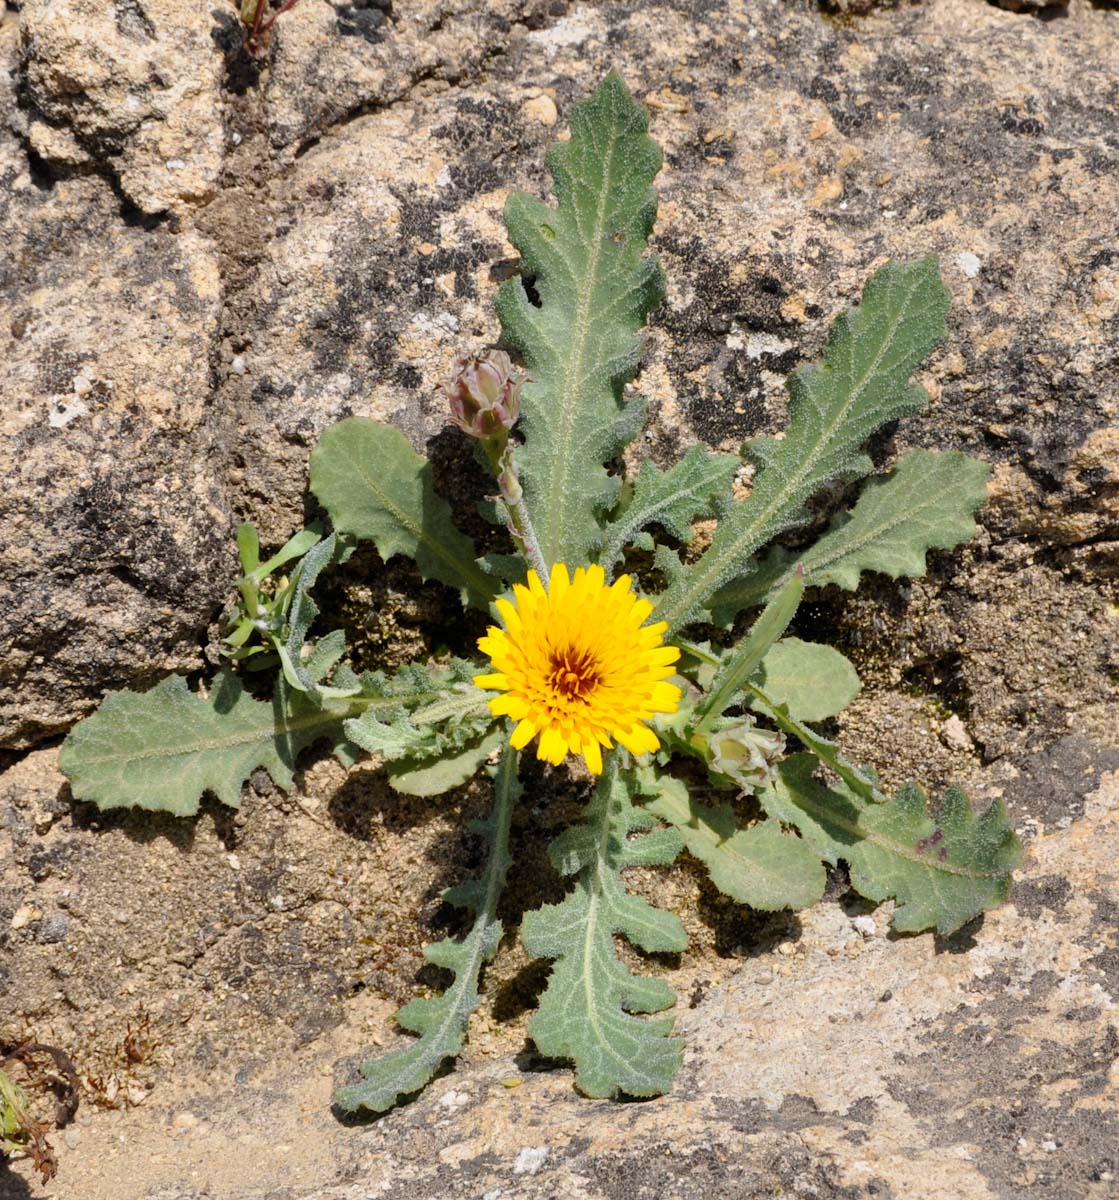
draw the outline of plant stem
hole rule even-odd
[[[484,447],[499,484],[500,492],[499,505],[503,511],[510,534],[530,566],[536,573],[547,590],[550,582],[550,569],[544,558],[540,543],[524,499],[511,446],[506,442],[499,444],[485,442]]]
[[[726,708],[760,664],[767,651],[782,635],[795,614],[804,590],[803,573],[798,567],[784,587],[765,608],[748,635],[724,662],[707,696],[697,707],[697,717],[693,733],[703,734]]]

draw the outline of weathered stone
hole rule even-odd
[[[277,959],[299,927],[318,929],[323,896],[284,915],[248,915],[243,892],[224,901],[228,918],[167,987],[152,988],[152,973],[168,971],[162,952],[126,953],[102,999],[89,994],[95,958],[146,934],[143,924],[114,933],[97,894],[105,859],[88,832],[73,830],[69,883],[85,899],[81,935],[95,940],[67,961],[70,1014],[54,1028],[74,1030],[114,1018],[121,1037],[125,1014],[141,1003],[153,1017],[151,1058],[132,1069],[155,1086],[144,1108],[95,1114],[85,1136],[62,1157],[63,1169],[83,1182],[80,1200],[184,1200],[242,1190],[266,1200],[358,1200],[384,1193],[405,1200],[439,1200],[450,1195],[626,1200],[640,1196],[739,1200],[769,1194],[861,1200],[892,1195],[914,1200],[1016,1198],[1033,1190],[1051,1200],[1110,1197],[1116,1180],[1119,946],[1119,773],[1082,766],[1059,801],[1078,816],[1063,827],[1024,826],[1029,852],[1011,904],[948,939],[888,935],[889,904],[877,910],[853,897],[827,901],[790,922],[774,918],[727,979],[700,982],[715,963],[684,963],[666,974],[692,1003],[677,1012],[688,1049],[678,1085],[664,1099],[623,1105],[578,1097],[566,1070],[551,1070],[507,1036],[487,1050],[490,1000],[455,1075],[436,1081],[414,1102],[363,1128],[335,1121],[328,1110],[331,1087],[353,1075],[355,1041],[375,1035],[371,1054],[403,1037],[387,1025],[388,1005],[369,996],[333,1001],[334,1019],[284,1045],[277,1038],[286,1010],[257,1007],[271,994],[284,996],[295,973],[305,1011],[324,993],[300,955]],[[311,860],[298,853],[340,841],[297,813],[284,828],[258,808],[245,828],[244,856],[269,843],[295,898]],[[159,906],[180,916],[172,932],[185,937],[186,913],[206,906],[222,875],[223,848],[214,831],[200,823],[189,869],[170,869]],[[130,900],[153,853],[168,867],[183,854],[168,840],[128,843],[138,821],[126,817],[99,835],[119,862],[128,863]],[[1041,763],[1004,786],[1014,811],[1040,811],[1053,802]],[[423,877],[397,871],[382,880],[410,891]],[[45,754],[33,768],[12,773],[27,780],[50,776]],[[377,874],[366,872],[359,887],[337,895],[342,911]],[[352,852],[334,860],[340,873],[361,868]],[[1094,754],[1119,762],[1119,726],[1114,743]],[[94,1045],[113,1047],[107,1030],[90,1032]],[[237,963],[237,976],[214,975],[223,961]],[[1060,774],[1071,760],[1056,757],[1048,766]],[[255,943],[244,936],[259,921]]]
[[[383,2],[336,5],[324,0],[304,0],[277,21],[266,92],[270,141],[278,148],[302,144],[361,115],[400,102],[420,82],[435,81],[456,84],[477,80],[496,57],[508,53],[510,42],[524,34],[524,26],[537,26],[566,7],[565,0],[499,0],[481,5],[462,0],[427,0],[396,6]]]
[[[149,229],[120,222],[118,207],[95,179],[71,179],[43,189],[11,142],[4,153],[1,223],[6,252],[0,275],[0,337],[4,342],[5,402],[0,428],[8,446],[9,476],[0,509],[0,745],[22,746],[60,733],[99,699],[103,690],[198,664],[199,633],[224,589],[230,563],[224,481],[213,465],[208,357],[220,309],[220,284],[212,247],[192,230]]]
[[[175,0],[118,0],[114,5],[98,0],[27,0],[20,6],[22,98],[27,109],[29,146],[54,168],[101,170],[117,181],[123,194],[143,213],[153,214],[199,204],[212,198],[218,185],[224,141],[219,85],[223,58],[212,34],[214,22],[208,4],[183,4]]]

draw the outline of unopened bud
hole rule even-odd
[[[785,753],[786,744],[784,734],[759,728],[749,717],[741,722],[707,736],[709,766],[712,771],[728,778],[746,791],[757,792],[774,784],[776,765]]]
[[[450,377],[441,385],[447,397],[451,413],[451,421],[469,436],[486,440],[504,436],[519,418],[521,404],[520,395],[525,377],[517,372],[507,354],[494,350],[479,356],[460,355],[455,359]]]

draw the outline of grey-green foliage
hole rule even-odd
[[[626,546],[635,541],[640,532],[659,525],[678,540],[686,540],[690,535],[692,522],[721,510],[729,503],[730,489],[741,462],[734,456],[712,454],[699,445],[690,448],[680,460],[666,471],[647,461],[643,463],[632,487],[617,506],[603,532],[603,543],[597,559],[607,571],[612,571],[621,558]]]
[[[935,928],[946,935],[1007,898],[1011,872],[1021,853],[1001,799],[980,813],[974,811],[966,795],[959,788],[947,788],[932,813],[923,791],[909,784],[886,803],[871,804],[840,781],[826,785],[813,778],[817,764],[813,754],[796,754],[781,764],[776,785],[759,797],[768,815],[794,826],[817,854],[827,862],[847,861],[853,886],[865,897],[876,901],[895,896],[898,906],[892,924],[902,933]]]
[[[310,459],[310,487],[329,513],[336,530],[358,539],[372,541],[385,561],[398,553],[413,558],[425,578],[434,578],[459,590],[466,602],[485,609],[499,590],[498,582],[483,571],[471,541],[453,525],[449,504],[435,492],[430,463],[415,451],[405,437],[392,426],[355,416],[326,429]]]
[[[447,938],[424,948],[426,960],[453,973],[453,982],[440,996],[414,999],[396,1014],[398,1023],[405,1029],[420,1035],[418,1040],[362,1065],[362,1081],[337,1091],[335,1101],[344,1111],[383,1111],[393,1106],[399,1098],[422,1088],[446,1060],[457,1055],[465,1039],[468,1019],[480,1002],[479,985],[482,968],[495,955],[503,932],[496,910],[510,862],[509,835],[513,811],[521,789],[517,779],[517,754],[508,749],[495,772],[495,800],[488,820],[473,823],[472,830],[487,844],[487,860],[482,876],[444,892],[446,902],[473,912],[475,921],[462,939]]]
[[[390,710],[370,707],[343,725],[348,739],[368,752],[379,754],[386,763],[389,780],[397,791],[420,796],[438,795],[468,781],[494,750],[505,740],[504,730],[495,727],[495,718],[488,712],[487,695],[471,684],[472,664],[457,659],[436,675],[419,666],[405,669],[411,680],[405,687],[421,687],[439,698],[410,710],[406,702]],[[392,689],[401,689],[399,677],[383,698],[392,699]]]
[[[684,845],[727,895],[759,909],[799,908],[821,897],[825,865],[845,860],[862,895],[897,900],[897,929],[950,931],[1005,897],[1019,848],[1001,803],[979,813],[953,788],[932,808],[913,784],[892,795],[812,724],[836,716],[858,691],[858,676],[839,651],[787,634],[806,588],[855,587],[866,570],[898,578],[923,574],[929,549],[950,549],[973,535],[988,468],[960,454],[912,451],[887,475],[869,478],[855,502],[814,540],[805,535],[812,502],[873,472],[864,448],[870,435],[925,403],[911,375],[943,334],[947,296],[933,259],[887,264],[869,279],[859,305],[834,322],[822,361],[793,373],[785,437],[749,445],[754,474],[745,500],[733,497],[741,459],[693,447],[667,469],[647,463],[627,482],[616,456],[639,431],[642,407],[623,393],[639,359],[641,327],[663,293],[662,273],[645,251],[657,206],[652,184],[661,162],[643,110],[613,73],[573,114],[571,139],[549,153],[557,206],[515,194],[505,208],[509,234],[522,255],[521,276],[502,285],[496,302],[505,339],[527,366],[519,443],[497,434],[483,444],[517,545],[535,558],[534,522],[542,567],[598,562],[612,575],[634,549],[648,553],[667,584],[655,607],[683,648],[681,709],[659,723],[662,751],[639,774],[626,754],[611,751],[583,822],[556,838],[550,858],[572,887],[565,900],[526,915],[521,933],[528,952],[556,964],[529,1031],[542,1053],[574,1062],[579,1088],[593,1096],[657,1094],[669,1088],[682,1054],[669,1017],[651,1017],[675,1002],[664,980],[635,973],[617,957],[616,935],[649,952],[680,952],[687,942],[679,920],[626,893],[622,873],[630,866],[666,866]],[[225,640],[226,655],[244,670],[279,659],[275,699],[255,699],[229,671],[195,694],[178,678],[144,693],[118,692],[68,736],[61,761],[78,799],[191,814],[206,791],[235,806],[244,780],[260,766],[287,788],[299,750],[322,738],[345,764],[373,752],[398,790],[427,796],[467,782],[509,734],[470,679],[483,665],[461,660],[358,675],[347,663],[343,632],[323,629],[311,588],[354,540],[370,540],[384,559],[401,553],[483,613],[529,565],[494,545],[483,560],[435,489],[431,465],[392,427],[355,416],[327,430],[310,458],[311,485],[335,532],[302,531],[264,564],[255,532],[241,528],[240,615]],[[477,1005],[480,971],[501,938],[496,905],[507,868],[517,757],[508,751],[498,772],[493,816],[481,827],[490,855],[480,878],[446,896],[475,914],[467,934],[429,948],[428,958],[454,972],[446,992],[405,1006],[399,1020],[420,1039],[365,1067],[363,1081],[338,1095],[342,1108],[383,1110],[419,1087],[461,1047],[468,1016]],[[728,627],[750,609],[762,609],[724,650],[682,641],[684,627],[710,619]],[[717,520],[709,547],[692,560],[678,548],[703,517]],[[736,809],[730,787],[758,793],[753,809]],[[688,785],[674,773],[677,754],[692,758]],[[723,788],[724,802],[701,803],[699,787]],[[785,533],[807,543],[794,549],[769,544]],[[804,750],[781,761],[791,740]],[[269,577],[291,563],[291,579]]]
[[[659,1012],[674,1005],[675,997],[662,979],[634,975],[617,957],[613,938],[619,933],[645,952],[681,952],[688,942],[678,918],[626,893],[620,876],[625,867],[669,864],[681,848],[679,835],[669,828],[646,832],[654,823],[650,814],[631,803],[636,783],[628,772],[620,775],[614,757],[604,770],[582,823],[563,832],[550,847],[551,861],[562,875],[575,876],[575,887],[563,902],[526,914],[521,939],[530,955],[557,960],[537,1013],[529,1021],[529,1033],[544,1055],[573,1060],[578,1087],[588,1096],[605,1097],[621,1092],[635,1096],[657,1095],[668,1089],[679,1065],[683,1043],[669,1036],[673,1023],[670,1018],[650,1019],[640,1015]]]
[[[730,804],[711,806],[697,802],[681,779],[661,775],[646,782],[646,788],[654,797],[645,808],[678,831],[687,850],[706,865],[713,883],[725,894],[742,903],[763,911],[804,908],[818,901],[823,894],[826,878],[819,854],[801,838],[783,831],[777,821],[768,820],[740,829]]]
[[[337,742],[343,737],[339,712],[317,707],[305,695],[289,688],[281,675],[271,704],[250,697],[235,674],[225,670],[216,677],[206,697],[190,691],[183,676],[170,676],[145,693],[122,691],[109,694],[94,715],[74,727],[63,746],[59,762],[76,798],[93,801],[102,809],[132,806],[184,816],[197,812],[201,797],[208,791],[231,807],[239,807],[241,786],[257,768],[265,768],[280,788],[290,788],[296,757],[302,749],[323,737]]]
[[[771,700],[786,707],[791,715],[801,721],[821,721],[839,714],[859,694],[861,684],[854,667],[840,652],[829,646],[807,642],[790,636],[777,641],[766,653],[760,664],[758,677],[759,685]]]
[[[764,602],[796,566],[802,570],[807,586],[834,585],[854,591],[864,571],[877,571],[895,579],[925,575],[925,555],[931,548],[948,549],[970,540],[976,530],[974,514],[985,499],[989,466],[960,452],[935,452],[916,450],[903,455],[893,473],[869,479],[851,513],[843,515],[808,549],[796,554],[778,546],[769,551],[751,573],[717,591],[710,605],[716,623],[728,623],[742,610]]]
[[[540,306],[531,301],[520,278],[505,282],[495,301],[505,340],[521,354],[531,377],[522,393],[524,446],[518,451],[526,497],[546,563],[586,563],[599,537],[598,522],[617,494],[617,482],[603,467],[638,431],[641,408],[623,403],[622,387],[636,369],[640,344],[636,334],[663,294],[663,276],[655,260],[643,256],[658,206],[652,182],[661,165],[661,151],[648,135],[645,108],[634,103],[621,77],[611,73],[592,98],[573,109],[570,140],[553,146],[547,157],[558,203],[555,209],[521,192],[511,195],[504,211],[510,239],[521,254],[523,273],[533,279]]]
[[[784,439],[752,443],[748,451],[757,468],[750,497],[729,509],[721,519],[709,549],[686,571],[678,571],[657,604],[657,614],[673,628],[704,617],[713,594],[736,578],[753,572],[756,552],[782,532],[806,519],[806,502],[828,484],[869,474],[872,465],[862,448],[867,439],[882,426],[924,405],[928,395],[908,378],[943,335],[948,298],[933,257],[910,263],[891,263],[878,270],[865,287],[860,305],[833,323],[823,362],[798,369],[789,379],[789,423]]]

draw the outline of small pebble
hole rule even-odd
[[[547,127],[555,126],[558,116],[557,108],[554,101],[546,93],[527,100],[521,109],[527,119],[535,121]]]
[[[877,931],[877,927],[873,917],[866,915],[862,915],[852,918],[852,924],[857,931],[865,937],[872,937],[876,935]]]
[[[10,926],[12,930],[19,930],[32,922],[40,920],[43,914],[40,910],[29,904],[23,904],[16,910],[11,919]]]
[[[46,916],[39,924],[35,932],[36,940],[41,943],[50,944],[61,942],[65,938],[71,923],[70,917],[63,912],[55,912]]]

